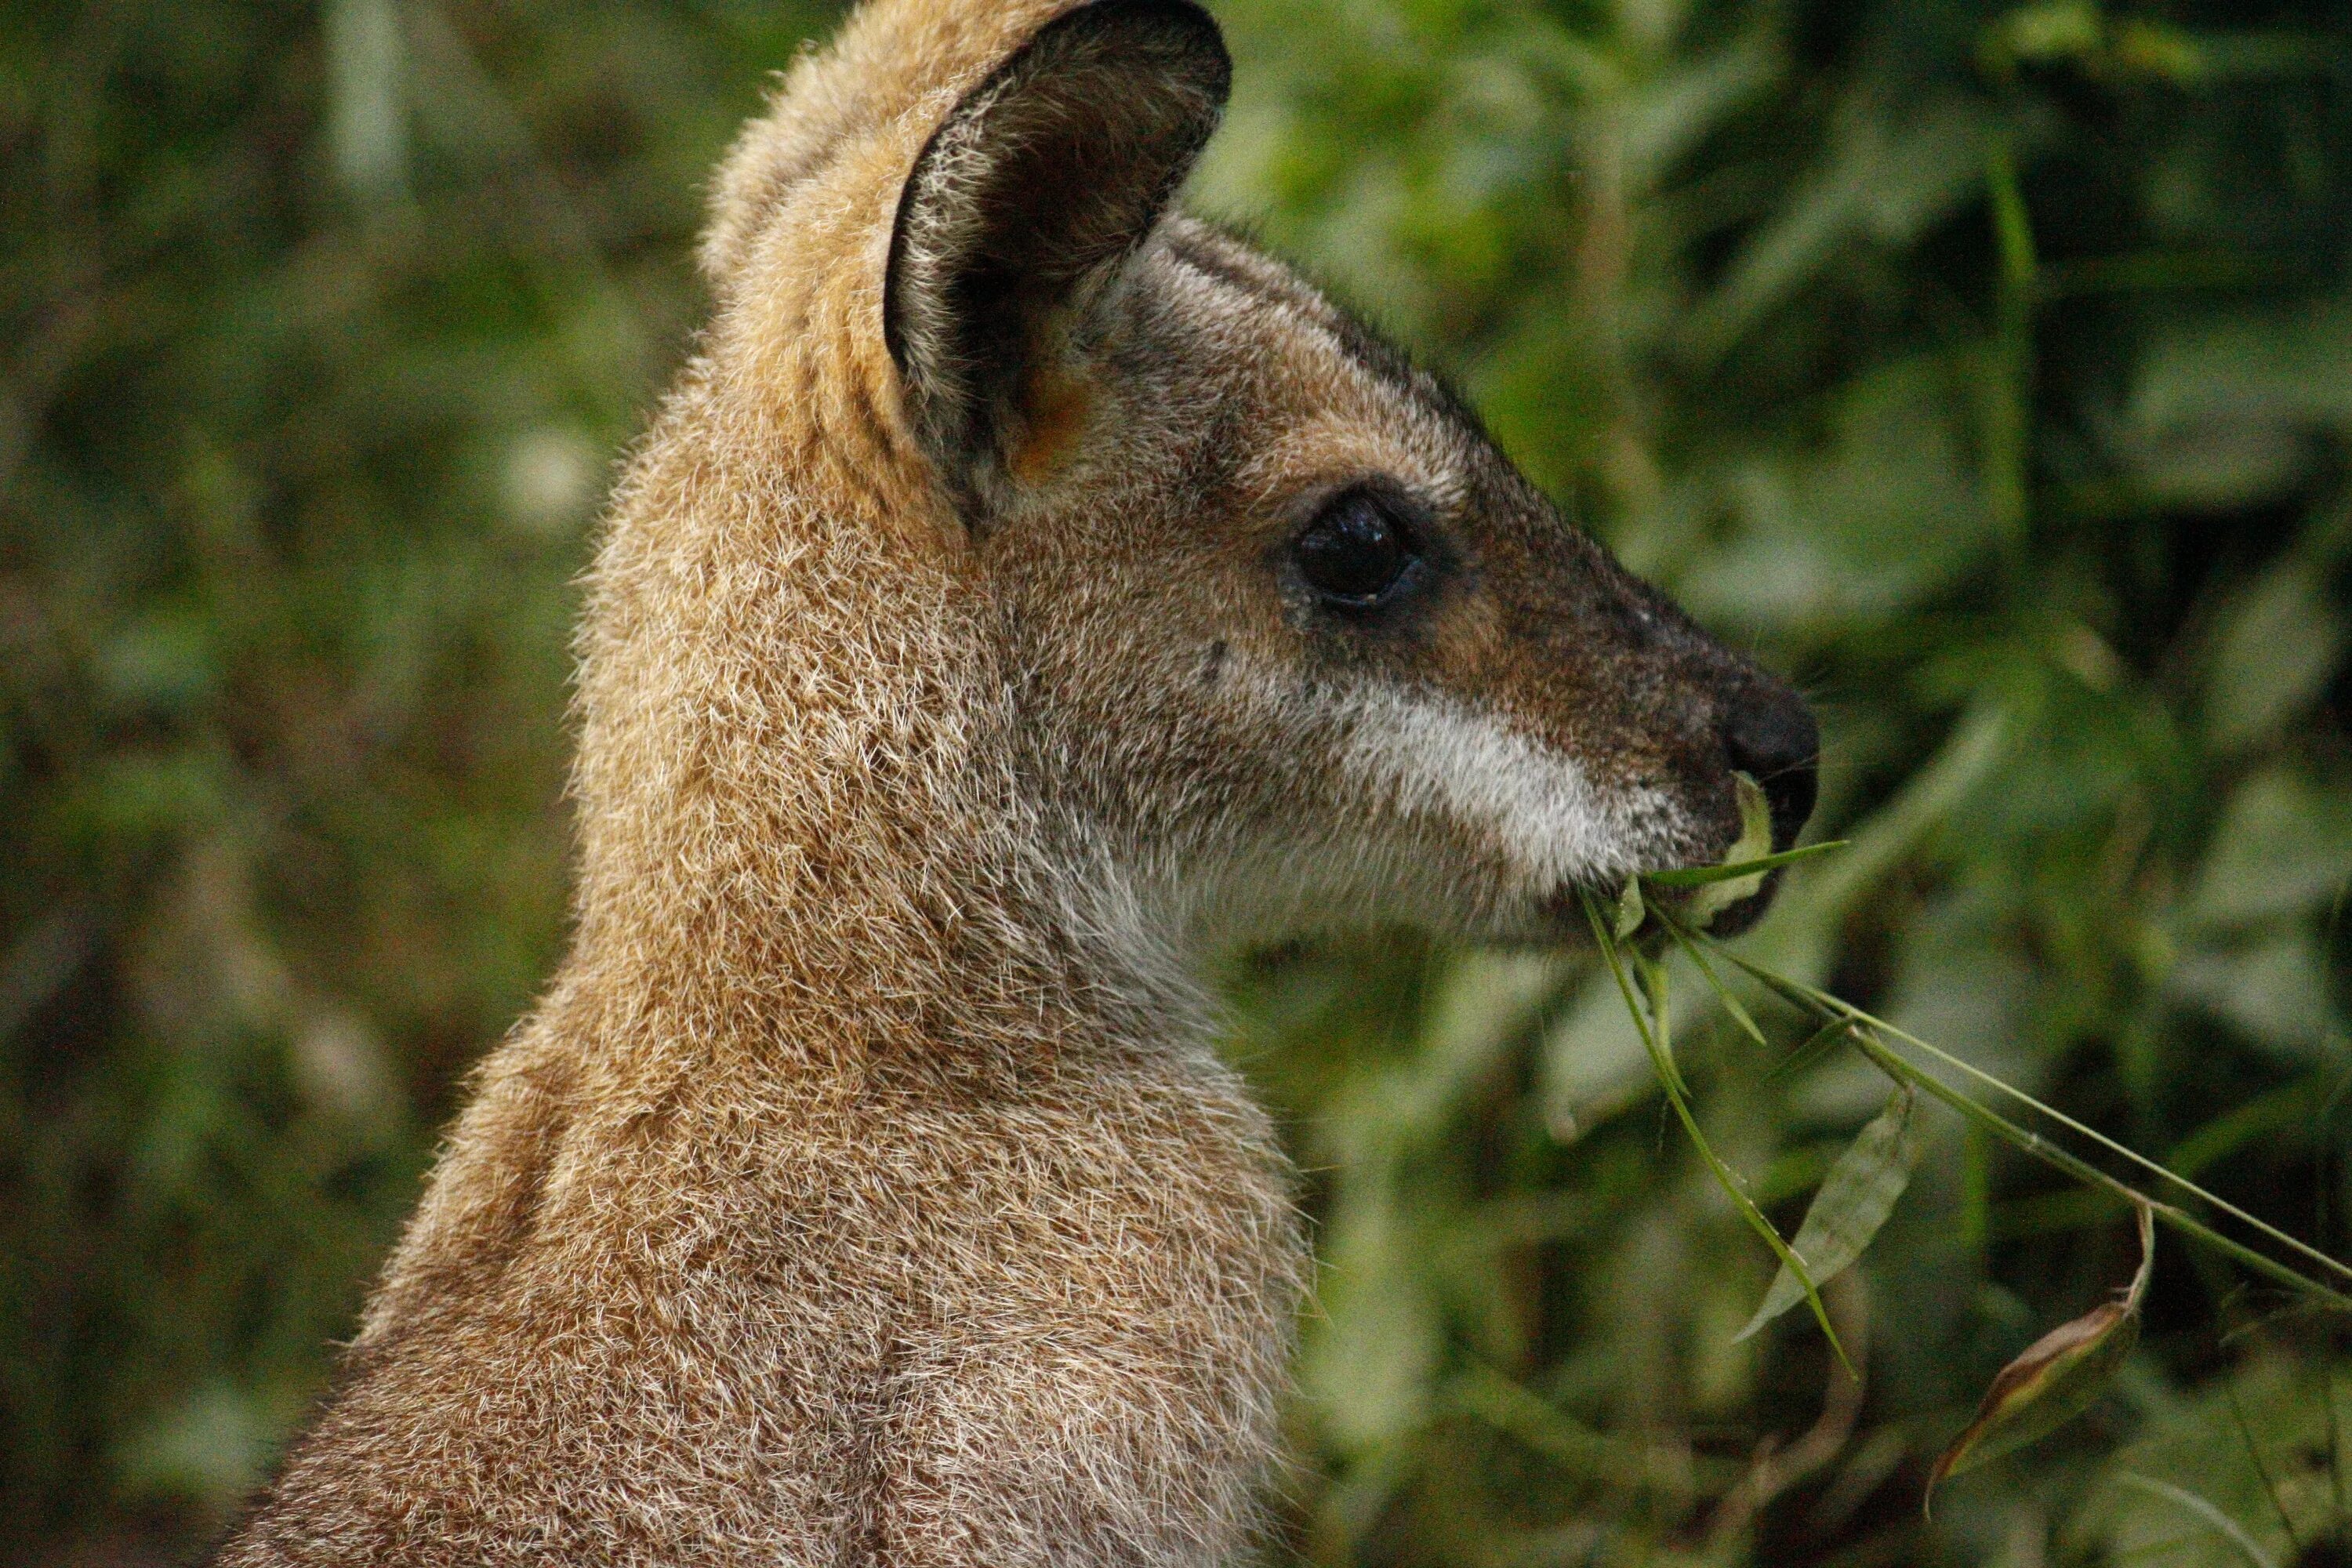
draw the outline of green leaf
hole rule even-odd
[[[2229,1237],[2172,1204],[2158,1202],[2035,1132],[2020,1126],[1904,1059],[1877,1036],[1889,1036],[1983,1088],[1996,1091],[2160,1179],[2337,1278],[2352,1279],[2351,1267],[2074,1118],[1921,1038],[1815,988],[1781,975],[1729,948],[1716,946],[1714,951],[1801,1011],[1847,1024],[1853,1047],[1895,1081],[1917,1088],[2015,1147],[2086,1184],[2150,1210],[2172,1227],[2229,1256],[2242,1266],[2334,1310],[2352,1313],[2352,1298],[2308,1275]]]
[[[1923,1508],[1931,1505],[1934,1489],[1944,1480],[2050,1434],[2089,1407],[2106,1388],[2127,1360],[2140,1330],[2140,1310],[2153,1267],[2153,1211],[2144,1203],[2137,1208],[2142,1255],[2138,1271],[2122,1295],[2048,1332],[1997,1373],[1974,1418],[1937,1459],[1929,1476]]]
[[[2187,919],[2200,927],[2236,928],[2304,912],[2332,901],[2352,876],[2352,807],[2339,792],[2326,789],[2294,769],[2283,766],[2255,773],[2232,791],[2182,910]]]
[[[1670,987],[1664,963],[1655,956],[1639,950],[1627,950],[1643,984],[1643,993],[1648,1007],[1652,1034],[1663,1048],[1671,1054],[1673,1038],[1670,1003]],[[1680,1085],[1686,1094],[1687,1084]]]
[[[1698,947],[1692,942],[1688,933],[1678,922],[1667,919],[1663,921],[1674,941],[1716,993],[1719,1002],[1743,1031],[1759,1046],[1769,1048],[1769,1042],[1747,1008],[1729,989]]]
[[[2055,0],[2052,3],[2021,6],[1988,27],[1979,50],[1995,60],[2044,62],[2086,57],[2098,50],[2105,39],[2098,8],[2084,0]]]
[[[1922,1145],[1916,1091],[1907,1084],[1899,1087],[1885,1106],[1831,1167],[1790,1247],[1808,1266],[1816,1285],[1828,1282],[1857,1260],[1885,1224],[1916,1169]],[[1772,1282],[1759,1308],[1735,1339],[1746,1340],[1805,1297],[1802,1285],[1785,1265]]]
[[[1638,877],[1629,877],[1616,900],[1612,921],[1613,930],[1618,942],[1629,941],[1639,930],[1646,918],[1646,909]]]
[[[1702,929],[1712,921],[1715,914],[1760,891],[1764,879],[1763,872],[1741,873],[1731,868],[1769,857],[1772,850],[1772,829],[1769,801],[1758,782],[1746,773],[1736,773],[1734,777],[1743,831],[1715,870],[1730,874],[1706,883],[1689,901],[1683,914],[1686,921]]]
[[[2210,743],[2221,752],[2236,752],[2273,734],[2317,702],[2341,662],[2347,633],[2329,591],[2327,564],[2299,552],[2281,561],[2234,594],[2220,611],[2201,687],[2204,728]]]

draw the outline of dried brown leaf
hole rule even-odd
[[[2141,1306],[2153,1267],[2153,1213],[2143,1204],[2138,1210],[2142,1260],[2132,1283],[2120,1296],[2048,1332],[2000,1370],[1986,1393],[1974,1419],[1939,1457],[1929,1476],[1923,1508],[1931,1506],[1934,1490],[1943,1480],[2048,1435],[2089,1407],[2110,1384],[2127,1359],[2139,1333]]]

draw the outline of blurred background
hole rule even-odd
[[[1298,259],[1457,379],[1517,460],[1706,623],[1803,683],[1826,719],[1824,834],[1856,843],[1802,869],[1748,951],[1877,1010],[2332,1249],[2352,1245],[2344,892],[2351,874],[2352,12],[2317,0],[1213,0],[1241,66],[1233,113],[1192,198]],[[467,1068],[528,1005],[563,942],[566,636],[602,488],[704,308],[687,258],[705,173],[773,70],[836,12],[809,0],[0,0],[0,1561],[46,1564],[168,1562],[202,1545],[299,1419],[417,1187]],[[1924,1168],[1872,1255],[1828,1294],[1864,1378],[1840,1380],[1804,1312],[1735,1343],[1772,1265],[1671,1127],[1614,993],[1576,963],[1444,952],[1402,936],[1257,959],[1235,970],[1234,1051],[1281,1110],[1308,1178],[1326,1268],[1307,1336],[1281,1554],[1336,1564],[2347,1564],[2345,1331],[2210,1255],[2167,1243],[2141,1347],[2113,1393],[2063,1433],[1918,1500],[1925,1468],[2005,1359],[2130,1276],[2128,1215],[1931,1113]],[[1783,1226],[1885,1090],[1850,1059],[1776,1071],[1802,1026],[1768,1012],[1769,1052],[1691,1005],[1679,1039],[1705,1126]]]

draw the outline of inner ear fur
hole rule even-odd
[[[1191,0],[1094,0],[1055,18],[963,99],[919,154],[899,200],[884,300],[884,331],[921,443],[958,489],[983,483],[983,468],[1018,472],[1020,442],[1060,416],[1036,405],[1052,399],[1056,361],[1077,346],[1087,317],[1164,213],[1218,121],[1229,89],[1231,63],[1214,22]]]

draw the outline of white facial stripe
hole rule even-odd
[[[1644,788],[1608,793],[1592,784],[1575,760],[1512,731],[1495,719],[1444,698],[1379,689],[1352,698],[1351,734],[1342,761],[1349,773],[1402,814],[1433,816],[1463,824],[1489,837],[1539,887],[1576,880],[1612,881],[1638,868],[1644,844],[1671,816],[1671,804],[1661,792]]]

